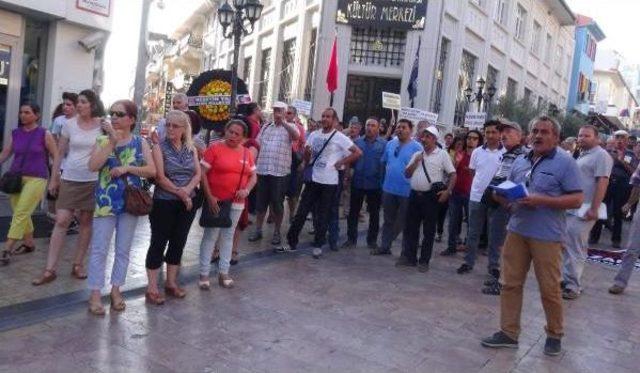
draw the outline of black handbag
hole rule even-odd
[[[203,200],[203,206],[199,221],[199,226],[206,228],[229,228],[232,226],[231,215],[231,209],[234,198],[218,201],[219,211],[217,214],[212,211],[206,198]],[[246,163],[246,147],[243,154],[243,164],[236,192],[240,190],[244,172]]]
[[[26,153],[22,158],[18,172],[7,172],[0,177],[0,190],[7,194],[16,194],[21,192],[22,186],[22,171],[26,157]],[[26,150],[27,154],[30,149],[32,143],[35,136],[31,135],[27,143]]]
[[[333,137],[337,132],[337,130],[334,130],[334,131],[330,136],[324,143],[322,147],[318,153],[314,158],[311,163],[306,166],[305,167],[303,171],[303,181],[306,182],[312,182],[312,174],[314,165]]]
[[[442,191],[447,189],[447,185],[446,185],[442,182],[433,182],[433,184],[424,162],[424,157],[421,161],[422,167],[426,177],[428,181],[431,185],[431,187],[429,191],[433,192],[437,194]]]

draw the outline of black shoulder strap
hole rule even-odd
[[[334,130],[334,131],[330,136],[324,143],[322,147],[318,153],[310,164],[311,167],[313,167],[315,163],[325,149],[326,147],[333,137],[337,132],[337,130]]]
[[[422,159],[421,158],[421,163],[422,167],[427,179],[430,184],[432,183],[430,176],[427,170],[426,166],[424,162],[424,157],[421,151],[420,156]]]

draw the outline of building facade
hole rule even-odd
[[[317,0],[263,0],[264,9],[253,33],[243,38],[239,58],[239,76],[245,80],[252,98],[266,108],[275,100],[288,101],[299,99],[312,102],[312,117],[318,118],[331,99],[326,87],[326,77],[333,41],[337,40],[339,73],[337,90],[333,96],[333,106],[345,121],[355,114],[361,118],[371,115],[389,118],[392,112],[382,108],[381,96],[383,91],[401,94],[402,106],[411,106],[407,89],[415,55],[420,43],[417,89],[413,107],[439,113],[439,122],[446,127],[463,125],[465,111],[477,111],[475,103],[468,103],[464,92],[468,88],[475,90],[476,80],[481,77],[497,89],[494,101],[505,95],[526,99],[535,104],[552,103],[559,107],[566,107],[574,47],[574,16],[563,0],[419,0],[403,2],[382,0],[364,3],[352,0],[323,1]],[[232,40],[223,38],[215,13],[205,19],[203,69],[230,68],[233,55]]]
[[[102,84],[102,68],[101,63],[104,45],[111,29],[112,17],[111,12],[112,0],[0,0],[0,128],[1,144],[4,144],[12,129],[17,126],[19,106],[25,100],[36,102],[42,109],[42,124],[47,127],[51,121],[51,115],[55,108],[61,101],[61,94],[65,91],[78,91],[92,87],[100,91]]]
[[[587,16],[577,15],[575,34],[575,44],[572,68],[571,82],[569,88],[567,107],[568,111],[576,111],[586,115],[589,113],[589,105],[593,98],[593,74],[598,42],[602,41],[605,37],[605,35],[596,22]]]

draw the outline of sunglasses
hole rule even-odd
[[[126,112],[116,111],[110,111],[109,114],[112,117],[122,118],[126,116],[127,116],[127,114]]]

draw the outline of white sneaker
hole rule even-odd
[[[314,248],[312,254],[314,259],[319,259],[322,254],[322,249],[320,248]]]

